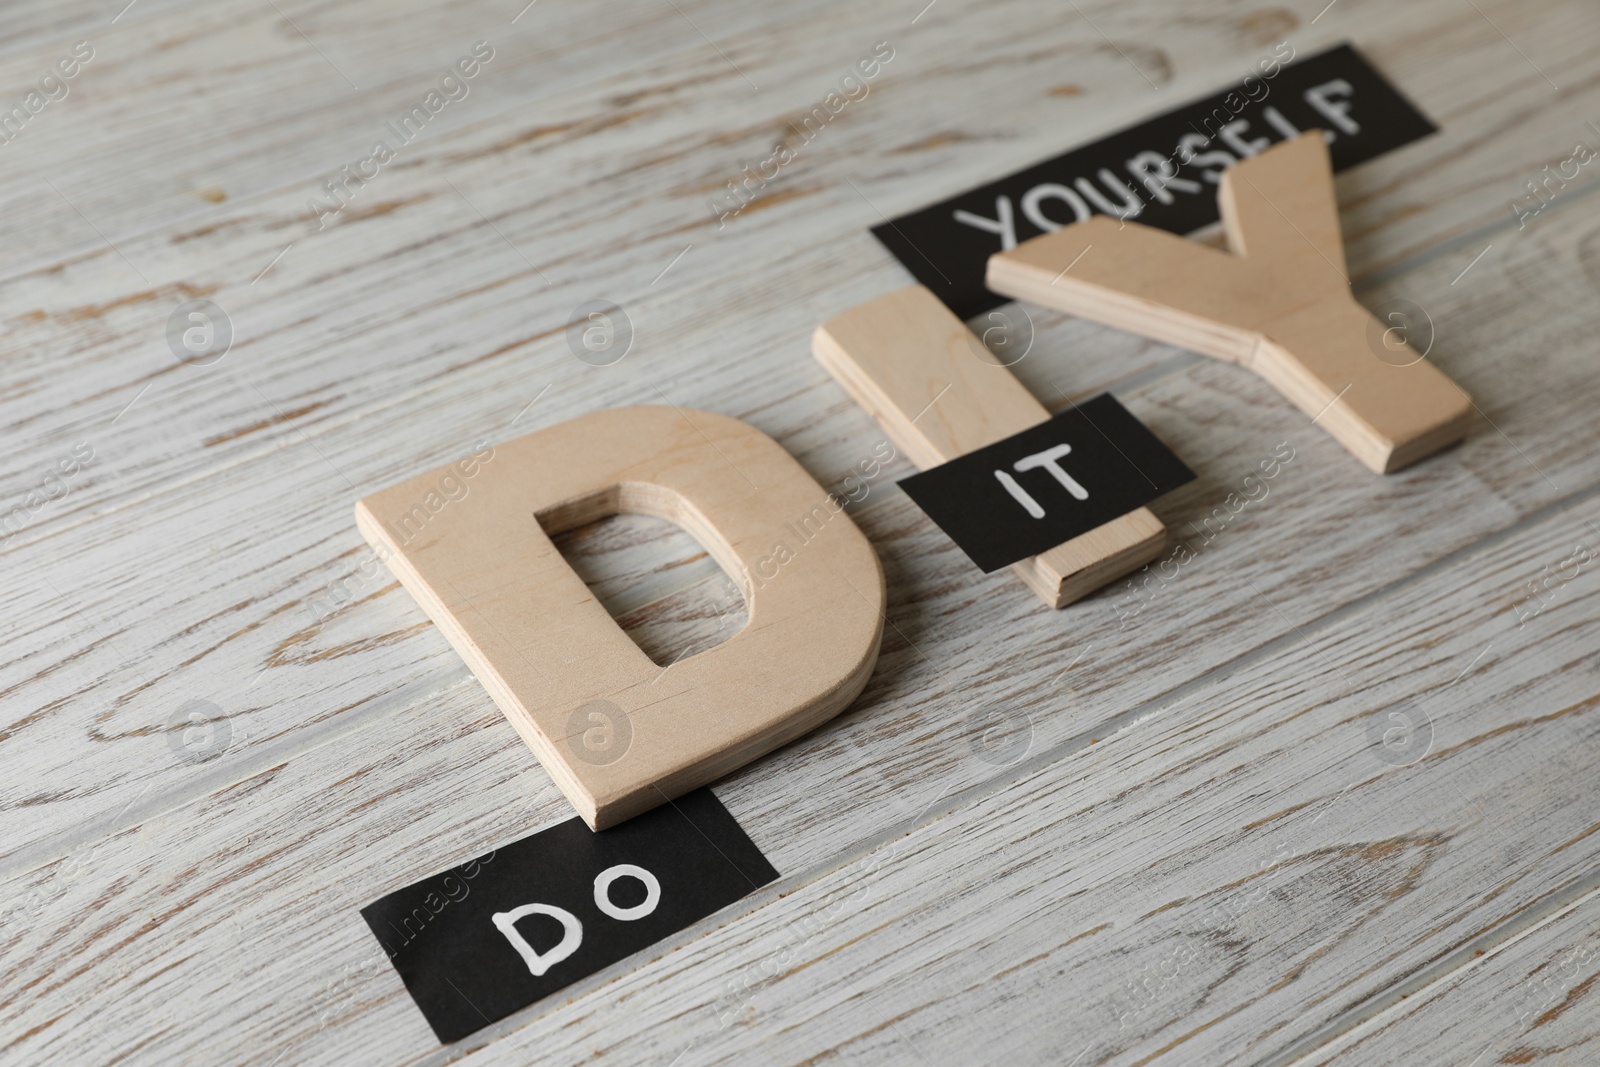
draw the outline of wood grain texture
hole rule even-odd
[[[618,624],[658,666],[666,667],[682,657],[705,651],[741,630],[749,618],[742,592],[704,548],[679,526],[650,516],[619,514],[551,537],[561,554]]]
[[[881,4],[639,7],[611,22],[541,0],[504,36],[464,25],[479,12],[509,27],[514,10],[278,7],[139,2],[118,20],[87,6],[22,5],[0,65],[19,92],[78,37],[93,37],[97,60],[2,153],[6,158],[0,492],[10,510],[82,441],[94,457],[8,541],[0,760],[0,1045],[18,1062],[446,1062],[467,1053],[537,1062],[797,1059],[1065,1061],[1189,1055],[1273,1062],[1361,1035],[1385,995],[1424,974],[1445,1018],[1464,1019],[1446,986],[1455,952],[1523,918],[1542,923],[1592,869],[1583,804],[1592,766],[1594,572],[1563,583],[1600,479],[1593,441],[1597,185],[1587,167],[1522,228],[1506,206],[1543,167],[1565,159],[1600,107],[1600,34],[1587,3],[1413,3],[1344,0],[1323,15],[1259,3],[1046,6],[942,1],[922,15]],[[375,896],[563,817],[565,802],[432,624],[369,559],[348,515],[353,499],[494,441],[661,396],[747,420],[778,440],[825,489],[852,488],[849,512],[882,555],[890,594],[880,670],[843,716],[719,783],[718,792],[785,877],[766,893],[465,1043],[440,1051],[355,914]],[[865,228],[1223,85],[1286,37],[1304,54],[1348,37],[1444,130],[1336,179],[1349,273],[1363,305],[1406,297],[1439,324],[1432,359],[1478,401],[1480,424],[1460,447],[1382,481],[1368,476],[1262,383],[1145,340],[1035,309],[1036,347],[1012,372],[1051,411],[1110,386],[1202,476],[1163,506],[1177,554],[1058,614],[1019,600],[1008,576],[979,576],[887,482],[912,470],[902,457],[862,480],[882,435],[807,355],[809,333],[827,317],[907,283]],[[709,641],[731,605],[709,559],[665,552],[615,524],[562,541],[610,611],[636,627],[676,616]],[[321,230],[305,202],[480,33],[498,49],[481,82]],[[720,222],[707,207],[882,39],[896,58],[748,207]],[[1439,690],[1451,695],[1429,760],[1395,769],[1366,753],[1367,721]],[[210,368],[175,362],[163,334],[173,307],[203,296],[233,318],[234,350]],[[565,332],[573,307],[602,296],[627,308],[636,347],[612,368],[575,360]],[[1224,925],[1230,932],[1165,982],[1162,961]],[[1030,721],[1028,756],[1016,754],[1017,710]],[[352,94],[317,48],[365,87]]]
[[[1552,1067],[1573,1067],[1593,1060],[1600,1037],[1600,1020],[1591,1003],[1600,980],[1600,903],[1591,895],[1579,906],[1492,950],[1476,950],[1473,960],[1303,1060],[1308,1065],[1378,1062],[1435,1065],[1537,1064]]]

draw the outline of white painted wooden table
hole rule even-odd
[[[0,703],[0,1045],[5,1063],[539,1063],[1600,1063],[1600,506],[1597,173],[1587,166],[1521,225],[1508,204],[1579,143],[1600,146],[1600,18],[1590,0],[1325,0],[800,2],[765,7],[722,0],[474,0],[434,6],[292,0],[13,1],[0,16],[0,99],[21,101],[61,59],[90,53],[0,145],[3,471],[5,652]],[[1337,184],[1358,297],[1414,300],[1438,326],[1432,358],[1478,400],[1481,420],[1464,445],[1393,477],[1375,477],[1247,372],[1037,310],[1038,340],[1017,373],[1053,407],[1109,387],[1200,472],[1157,510],[1196,557],[1172,575],[1049,613],[1007,571],[984,577],[892,486],[901,458],[850,511],[881,552],[891,599],[884,655],[868,690],[840,719],[716,787],[783,878],[710,920],[454,1046],[439,1047],[357,913],[384,892],[570,816],[564,800],[442,638],[387,573],[366,569],[352,501],[467,450],[608,405],[668,402],[736,415],[776,437],[825,485],[843,478],[882,437],[808,354],[818,321],[908,280],[867,227],[1229,83],[1284,40],[1304,55],[1348,38],[1443,128],[1441,133],[1341,175]],[[667,658],[734,632],[727,582],[684,534],[622,518],[563,541],[569,555],[647,650]],[[719,226],[706,205],[883,40],[895,58],[746,209]],[[362,160],[479,40],[493,51],[472,80],[335,212],[324,181]],[[574,358],[563,326],[576,306],[603,297],[624,307],[635,335],[626,359],[600,368]],[[208,366],[174,359],[167,319],[194,298],[225,309],[233,347]],[[1283,441],[1294,451],[1267,498],[1206,531],[1199,524]]]

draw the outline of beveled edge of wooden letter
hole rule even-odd
[[[873,548],[833,496],[773,439],[738,419],[701,411],[644,405],[594,412],[495,446],[493,458],[464,479],[458,464],[445,465],[360,499],[354,509],[363,535],[458,652],[587,823],[597,831],[702,786],[807,732],[842,711],[863,689],[877,661],[887,599],[883,571]],[[661,669],[616,624],[550,540],[550,535],[620,511],[650,514],[689,530],[740,586],[749,612],[746,626],[726,642]],[[589,723],[604,723],[602,749],[591,746]],[[442,479],[453,476],[461,495],[442,493]]]

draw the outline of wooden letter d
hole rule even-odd
[[[366,497],[355,506],[361,532],[456,649],[586,822],[600,830],[709,782],[812,729],[844,709],[861,692],[877,660],[884,615],[884,577],[875,553],[835,496],[825,491],[779,444],[733,417],[672,408],[636,407],[596,412],[497,446],[470,474],[454,463]],[[749,611],[746,627],[722,644],[661,669],[619,627],[553,545],[551,536],[621,511],[672,520],[690,532],[740,585]],[[441,493],[445,478],[464,492]]]

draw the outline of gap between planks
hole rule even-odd
[[[1387,1023],[1410,998],[1447,982],[1453,981],[1475,968],[1486,965],[1521,942],[1558,923],[1587,904],[1600,899],[1600,867],[1521,913],[1509,918],[1418,972],[1413,978],[1398,983],[1341,1014],[1279,1052],[1257,1062],[1250,1067],[1294,1067],[1311,1062],[1370,1031]]]

